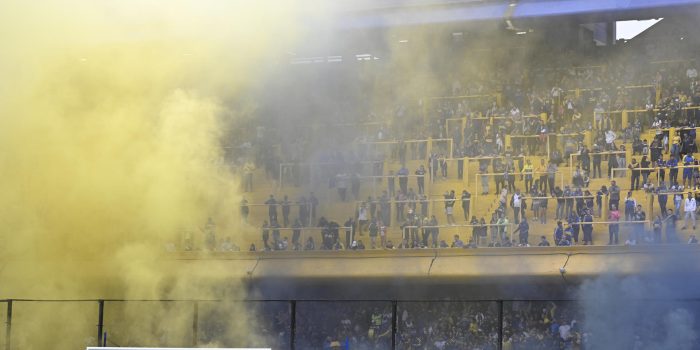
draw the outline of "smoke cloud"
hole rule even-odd
[[[225,133],[249,112],[243,91],[258,89],[286,46],[301,35],[300,19],[310,16],[308,8],[290,1],[269,6],[253,2],[211,0],[207,1],[47,1],[37,4],[11,0],[0,3],[0,126],[0,214],[1,298],[117,298],[140,299],[181,298],[244,298],[244,293],[223,269],[210,269],[186,276],[154,261],[168,241],[179,245],[188,237],[201,240],[201,229],[210,217],[215,218],[219,236],[235,236],[240,223],[237,206],[240,200],[238,181],[223,163],[222,143],[229,142]],[[15,310],[14,348],[74,349],[85,345],[85,336],[95,334],[95,304],[17,304]],[[191,310],[165,303],[155,306],[112,306],[111,313],[133,321],[121,335],[135,339],[156,339],[153,344],[186,345],[192,342],[185,334],[192,328]],[[247,334],[247,338],[254,338],[252,315],[247,315],[243,307],[226,305],[219,309],[228,311],[232,336]]]

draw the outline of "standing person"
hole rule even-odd
[[[683,194],[681,193],[675,193],[674,196],[674,201],[675,213],[676,217],[680,217],[680,209],[681,205],[683,202]],[[674,190],[675,190],[675,186],[671,189]]]
[[[471,225],[472,231],[472,239],[474,242],[478,242],[479,235],[480,229],[479,224],[479,220],[475,217],[477,216],[472,216],[471,221],[469,221],[469,225]]]
[[[666,205],[667,207],[668,196],[665,184],[666,183],[662,182],[661,181],[660,186],[657,190],[657,200],[659,204],[661,215],[665,216],[667,212]]]
[[[653,242],[657,244],[663,243],[662,242],[662,236],[661,238],[662,232],[662,219],[660,215],[656,215],[655,219],[653,223],[653,235],[654,233]]]
[[[539,202],[539,212],[538,217],[540,221],[541,224],[546,224],[547,222],[547,214],[548,200],[547,195],[543,192],[539,192],[537,196],[541,197],[538,202]]]
[[[624,211],[626,221],[630,221],[633,220],[634,215],[637,205],[636,200],[632,197],[632,193],[633,192],[629,191],[625,200],[625,213]]]
[[[528,159],[522,169],[522,173],[524,176],[524,191],[529,192],[532,186],[533,182],[533,176],[534,168],[529,159]]]
[[[582,221],[583,222],[582,226],[583,236],[583,245],[593,245],[593,241],[592,237],[593,227],[592,223],[593,221],[593,217],[590,209],[585,209]]]
[[[608,221],[613,222],[609,226],[609,241],[608,245],[619,244],[619,224],[617,223],[620,219],[620,212],[614,204],[609,211],[608,217]]]
[[[336,185],[338,194],[341,201],[343,202],[346,200],[347,190],[347,183],[348,177],[345,173],[341,173],[336,175]]]
[[[666,161],[666,167],[670,168],[669,169],[669,180],[670,186],[674,186],[677,184],[678,170],[678,159],[674,157],[671,157],[667,163]]]
[[[619,208],[620,195],[620,191],[621,191],[620,187],[617,185],[615,180],[613,180],[609,189],[610,196],[609,199],[609,209],[611,209],[613,205],[617,208]]]
[[[493,163],[493,168],[494,178],[496,189],[495,195],[496,194],[497,196],[500,192],[500,188],[505,188],[504,180],[505,181],[503,174],[504,170],[504,166],[502,165],[500,161],[494,160]]]
[[[318,199],[315,197],[314,192],[310,192],[309,198],[308,200],[310,208],[310,212],[312,221],[316,221],[317,209],[319,203]]]
[[[580,223],[580,219],[579,215],[572,211],[567,219],[568,223],[572,230],[572,235],[575,243],[579,243]]]
[[[423,165],[420,165],[420,166],[415,172],[418,190],[419,195],[420,194],[424,194],[425,182],[425,177],[426,171]]]
[[[262,240],[264,244],[264,246],[266,250],[270,250],[269,240],[270,234],[270,227],[267,221],[264,221],[262,227]]]
[[[646,214],[643,210],[641,205],[638,205],[635,211],[634,217],[634,221],[638,221],[633,225],[633,232],[632,239],[636,245],[644,241],[645,230],[643,221],[646,221]]]
[[[366,205],[366,203],[362,202],[358,210],[358,217],[357,215],[358,223],[358,231],[361,237],[364,233],[364,231],[368,224],[369,217]]]
[[[522,202],[522,197],[520,193],[520,190],[516,190],[516,191],[511,198],[511,202],[510,204],[512,208],[514,215],[514,223],[519,225],[520,221],[520,217]]]
[[[501,242],[506,239],[507,239],[507,231],[509,223],[505,213],[502,213],[498,219],[497,223],[498,227],[499,242],[500,241]]]
[[[470,205],[471,195],[468,191],[464,190],[463,191],[461,195],[461,202],[465,221],[467,221],[470,210]]]
[[[448,165],[446,157],[445,158],[444,154],[440,154],[439,159],[439,164],[441,172],[443,179],[446,179],[447,177]]]
[[[597,217],[601,217],[602,213],[603,197],[608,195],[608,191],[607,187],[604,185],[597,191],[596,195]]]
[[[510,165],[506,165],[504,175],[504,180],[507,181],[508,189],[509,192],[514,192],[515,190],[515,176]]]
[[[651,172],[650,167],[651,167],[651,163],[648,159],[646,155],[644,155],[641,160],[640,163],[640,167],[642,168],[641,172],[642,178],[642,183],[643,185],[648,183],[648,179]]]
[[[581,149],[580,154],[579,160],[581,167],[586,173],[590,173],[590,152],[586,146],[587,145],[583,145]]]
[[[432,246],[437,249],[438,245],[439,231],[438,222],[435,216],[436,215],[432,215],[429,224],[431,226]]]
[[[491,243],[499,242],[501,241],[498,236],[498,225],[497,227],[498,219],[497,214],[494,212],[489,223],[490,225],[491,239]]]
[[[356,172],[354,172],[351,176],[351,191],[355,200],[359,200],[360,196],[360,185],[361,187],[360,175]]]
[[[374,249],[376,248],[376,239],[378,235],[379,229],[376,220],[372,220],[370,224],[369,225],[369,233],[371,244],[371,248]]]
[[[602,157],[600,153],[602,149],[597,145],[599,144],[594,144],[593,148],[593,152],[592,161],[593,167],[592,178],[598,178],[602,177],[601,169]]]
[[[549,184],[550,193],[553,193],[555,181],[556,179],[556,174],[558,170],[557,166],[554,162],[550,162],[547,168],[547,173],[548,179],[547,177],[548,186]]]
[[[246,198],[245,197],[241,200],[240,209],[241,216],[242,218],[244,223],[246,223],[248,222],[249,210],[248,202]]]
[[[301,230],[302,226],[300,221],[299,219],[295,219],[295,221],[292,227],[293,231],[292,240],[292,245],[295,251],[296,250],[300,250],[301,248],[300,244]]]
[[[453,212],[455,201],[455,193],[453,189],[452,191],[448,192],[446,192],[444,196],[445,202],[444,204],[447,221],[448,225],[455,225],[455,221],[453,216]]]
[[[255,168],[254,164],[252,162],[248,161],[244,164],[243,169],[243,171],[245,179],[245,192],[252,192],[253,190],[253,175]]]
[[[396,193],[395,192],[395,178],[394,171],[390,169],[387,180],[388,186],[388,194],[390,197],[394,197]]]
[[[631,169],[631,178],[630,189],[631,191],[635,191],[639,189],[640,175],[640,164],[638,163],[637,162],[635,158],[632,158],[631,162],[628,166],[629,169]]]
[[[529,232],[529,225],[526,218],[522,218],[522,219],[513,233],[519,233],[519,244],[525,246],[528,244]]]
[[[269,222],[271,223],[276,221],[277,219],[277,202],[275,198],[274,197],[271,193],[268,199],[264,204],[268,205],[268,210]]]
[[[683,158],[683,166],[685,166],[683,169],[683,186],[686,187],[692,186],[693,181],[692,180],[693,169],[691,166],[693,165],[694,161],[692,154],[688,153]]]
[[[380,206],[380,214],[382,215],[377,215],[381,220],[385,226],[391,226],[391,207],[390,198],[387,192],[385,190],[379,200]]]
[[[573,194],[569,186],[567,185],[566,184],[564,191],[563,196],[565,200],[566,207],[565,212],[566,217],[569,218],[571,214],[572,212],[573,214],[573,207],[574,201]]]
[[[676,223],[677,217],[672,209],[668,209],[667,214],[663,221],[665,222],[666,228],[666,240],[668,244],[678,243],[678,240],[676,234]]]
[[[684,202],[684,209],[685,213],[684,218],[684,225],[681,229],[687,229],[689,218],[695,231],[695,223],[696,219],[695,217],[695,213],[697,206],[694,196],[689,192]]]
[[[308,226],[309,222],[309,205],[307,200],[303,195],[298,202],[298,217],[300,220],[302,225],[304,226]]]
[[[284,227],[288,227],[290,222],[289,218],[291,202],[288,200],[288,196],[284,194],[284,198],[281,203],[283,218],[283,225]]]
[[[562,220],[565,218],[564,215],[564,208],[565,200],[563,197],[563,192],[558,186],[553,189],[553,194],[556,198],[557,202],[556,213],[556,220]]]
[[[557,221],[557,226],[554,231],[553,238],[554,243],[556,246],[560,245],[560,241],[563,239],[564,235],[564,229],[563,225],[561,221]]]
[[[481,180],[482,190],[482,195],[487,195],[489,192],[488,180],[487,169],[486,167],[480,167],[479,171]]]
[[[610,154],[608,157],[608,168],[606,176],[607,177],[613,178],[614,177],[613,170],[611,169],[619,168],[620,164],[618,160],[617,154]]]
[[[406,165],[402,165],[397,174],[399,181],[399,185],[400,189],[404,194],[408,193],[408,180],[409,170],[404,166]]]
[[[544,193],[548,193],[547,188],[547,167],[545,163],[545,159],[541,157],[539,166],[535,169],[535,173],[539,176],[539,191],[543,192]]]

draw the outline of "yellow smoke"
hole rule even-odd
[[[156,261],[166,243],[182,244],[184,231],[201,241],[201,230],[210,216],[216,221],[218,235],[236,237],[239,183],[222,161],[221,145],[227,136],[221,130],[228,130],[238,114],[227,102],[249,87],[267,78],[265,69],[297,35],[299,16],[294,2],[275,2],[274,6],[251,1],[192,1],[81,0],[29,2],[12,0],[0,2],[0,243],[0,298],[139,298],[143,299],[243,297],[239,290],[215,291],[230,271],[215,269],[191,273],[186,281]],[[56,305],[20,303],[15,307],[14,349],[73,349],[85,345],[85,335],[95,335],[95,304]],[[191,315],[167,304],[154,307],[132,305],[106,315],[117,323],[116,314],[133,323],[137,318],[148,327],[122,327],[136,345],[140,336],[158,340],[167,328],[169,339],[150,343],[172,345],[189,345],[185,330],[192,325]],[[238,334],[244,334],[249,318],[241,311],[235,313]]]

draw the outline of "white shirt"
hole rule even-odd
[[[686,72],[687,77],[692,79],[693,78],[697,78],[698,74],[697,70],[694,68],[688,68]]]
[[[513,207],[519,208],[520,206],[521,208],[521,196],[517,194],[514,194],[513,199]]]
[[[691,198],[693,197],[689,198],[686,198],[684,208],[685,212],[694,212],[696,209],[696,203],[695,198]]]

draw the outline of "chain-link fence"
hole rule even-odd
[[[632,348],[636,343],[652,344],[659,342],[688,345],[682,348],[697,349],[700,341],[695,334],[694,322],[700,315],[700,300],[656,300],[637,298],[593,296],[587,300],[521,301],[488,300],[480,301],[400,301],[392,300],[370,301],[312,301],[134,300],[2,300],[0,318],[5,321],[6,329],[0,335],[4,349],[83,349],[90,346],[134,347],[268,347],[275,349],[506,349],[516,348],[559,349],[583,348],[601,341],[617,341],[622,348]],[[606,339],[623,333],[624,337]]]

